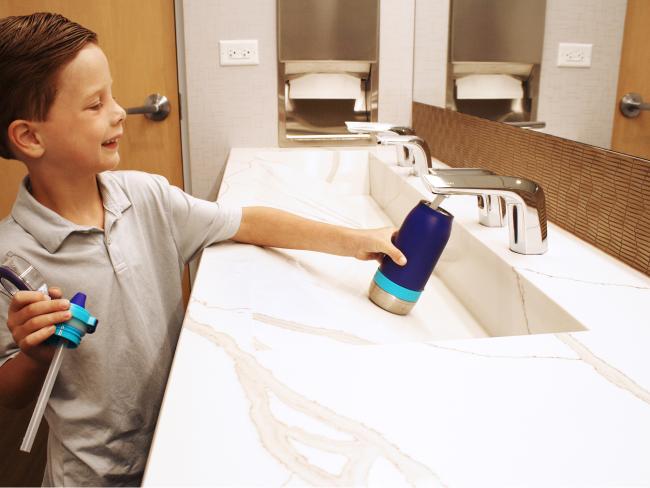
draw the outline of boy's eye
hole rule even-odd
[[[90,106],[89,108],[92,110],[98,110],[102,108],[103,104],[102,102],[97,102],[97,103]]]

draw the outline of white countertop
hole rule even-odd
[[[145,475],[145,485],[253,485],[276,486],[312,485],[341,486],[650,486],[650,279],[553,225],[549,224],[549,250],[544,256],[521,256],[507,250],[507,229],[487,229],[477,224],[473,202],[460,198],[445,201],[464,240],[479,238],[491,257],[512,268],[521,295],[511,299],[522,308],[527,330],[534,333],[534,307],[538,297],[552,300],[561,312],[571,317],[565,330],[586,330],[492,338],[463,306],[472,300],[452,293],[443,278],[447,267],[463,261],[462,255],[441,259],[441,277],[434,274],[413,312],[405,317],[393,316],[370,303],[366,291],[378,264],[310,252],[267,249],[232,243],[219,244],[204,251],[181,334]],[[358,227],[393,225],[372,198],[344,191],[334,200],[323,199],[316,185],[307,192],[291,191],[291,172],[278,178],[263,173],[287,149],[232,149],[218,201],[226,203],[273,205],[311,218]],[[499,293],[497,283],[485,293]]]

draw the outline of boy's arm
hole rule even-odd
[[[49,296],[33,291],[18,291],[12,298],[8,311],[7,326],[16,345],[20,348],[20,352],[0,366],[0,404],[10,408],[21,408],[35,399],[38,395],[56,348],[42,343],[54,333],[54,324],[63,322],[69,318],[69,301],[58,299],[62,296],[61,289],[50,287]]]
[[[318,251],[338,255],[355,257],[359,259],[376,259],[385,254],[398,264],[402,265],[406,263],[406,257],[391,243],[391,237],[395,231],[390,228],[361,230],[327,224],[303,218],[281,210],[264,207],[245,207],[242,212],[240,228],[232,239],[236,241],[263,246]]]
[[[16,409],[22,408],[37,398],[48,370],[48,365],[43,364],[36,362],[20,351],[15,357],[5,362],[0,368],[0,402],[4,407]]]

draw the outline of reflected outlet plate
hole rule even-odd
[[[591,67],[592,44],[568,43],[559,43],[557,66],[562,67]]]

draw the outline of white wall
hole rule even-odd
[[[277,146],[277,125],[278,121],[277,92],[276,0],[183,0],[183,10],[188,114],[191,188],[194,196],[215,200],[229,150],[233,147],[252,147]],[[412,95],[413,61],[414,0],[380,0],[380,43],[379,120],[410,126]],[[260,64],[256,66],[239,66],[223,67],[219,66],[218,45],[220,39],[258,39]]]
[[[379,121],[393,123],[397,125],[410,126],[411,121],[413,90],[413,65],[415,0],[380,0],[380,49],[379,90],[379,110],[378,117]]]
[[[415,28],[413,97],[414,101],[440,107],[445,107],[448,46],[449,18],[450,0],[415,0]]]
[[[276,58],[275,2],[268,0],[183,0],[183,6],[187,92],[191,188],[196,197],[215,199],[217,193],[223,166],[230,147],[255,145],[272,146],[277,144],[276,126],[270,120],[277,120],[276,93]],[[219,65],[219,39],[258,39],[260,64],[256,66],[243,66],[223,67]]]
[[[547,0],[547,7],[544,46],[542,62],[538,119],[547,122],[547,127],[542,131],[562,137],[608,148],[611,142],[611,134],[621,49],[627,0]],[[445,107],[446,68],[448,37],[448,20],[450,0],[416,0],[414,72],[414,101]],[[558,42],[593,43],[592,68],[561,68],[556,66]]]

